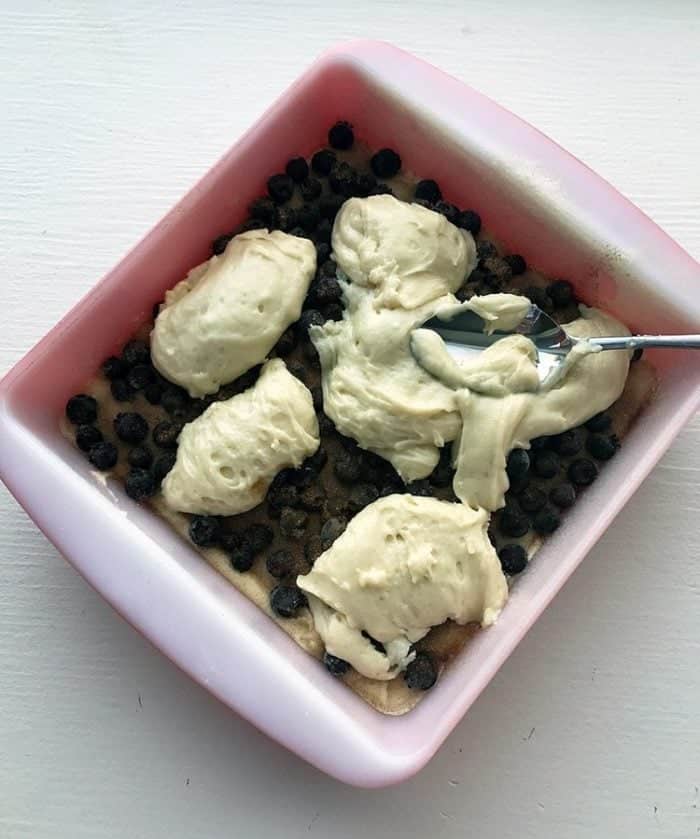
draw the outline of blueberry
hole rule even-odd
[[[273,538],[273,534],[272,530],[268,525],[261,523],[254,523],[248,527],[245,533],[245,537],[254,553],[257,554],[267,549],[272,544]]]
[[[165,452],[154,459],[152,471],[155,480],[158,484],[164,479],[174,466],[176,461],[176,456],[174,452]]]
[[[132,468],[128,473],[126,477],[124,486],[127,495],[134,500],[138,501],[151,496],[156,492],[156,484],[152,475],[147,469],[139,468]]]
[[[599,434],[590,434],[586,441],[586,451],[597,460],[602,461],[606,461],[613,457],[620,445],[618,438],[614,435],[606,436]]]
[[[325,651],[323,658],[323,663],[331,675],[338,677],[345,675],[348,671],[350,667],[348,662]]]
[[[127,375],[127,381],[131,387],[137,390],[141,390],[157,381],[157,375],[153,367],[148,364],[138,364],[133,367]]]
[[[340,150],[346,150],[352,147],[354,140],[354,135],[351,124],[346,121],[337,121],[331,128],[328,133],[328,143],[332,148]]]
[[[344,451],[346,452],[340,452],[335,460],[333,468],[336,476],[341,482],[351,484],[360,480],[362,469],[362,461],[360,456],[352,452]]]
[[[127,401],[131,401],[135,396],[135,392],[134,390],[125,379],[119,378],[112,381],[111,380],[110,389],[112,396],[115,400],[120,402]]]
[[[497,256],[498,252],[495,245],[491,242],[487,240],[482,240],[477,243],[477,259],[481,262],[489,258]]]
[[[558,455],[553,451],[549,450],[545,450],[540,452],[536,453],[533,463],[533,470],[539,477],[546,478],[551,478],[558,474],[560,470],[560,461]]]
[[[321,217],[327,220],[333,220],[344,202],[344,197],[334,194],[323,195],[320,200],[318,206]]]
[[[509,537],[518,538],[525,535],[530,528],[530,523],[528,517],[515,503],[511,502],[502,510],[500,520],[500,528],[503,534]]]
[[[124,377],[128,371],[128,366],[122,359],[115,356],[111,356],[106,359],[102,366],[102,371],[104,376],[111,381],[112,380]]]
[[[518,500],[523,511],[530,513],[535,513],[541,510],[545,505],[547,501],[547,495],[540,489],[533,486],[527,486],[518,496]]]
[[[472,210],[464,210],[459,213],[456,223],[459,227],[465,229],[474,236],[478,235],[481,229],[482,222],[479,214]]]
[[[274,202],[270,198],[264,197],[253,201],[249,207],[249,212],[252,217],[261,221],[268,226],[272,225],[276,216],[276,207]]]
[[[537,286],[529,286],[524,291],[524,295],[534,304],[539,307],[542,311],[551,313],[553,310],[553,306],[552,301],[547,292],[543,289]]]
[[[449,444],[440,449],[440,458],[438,463],[431,474],[428,479],[434,487],[444,488],[451,485],[453,479],[454,471],[452,464],[451,446]]]
[[[296,571],[296,564],[290,551],[285,549],[281,549],[272,552],[267,558],[266,563],[266,567],[269,574],[278,579],[290,576]]]
[[[275,486],[274,480],[273,483],[269,489],[266,497],[269,515],[273,517],[279,517],[282,509],[288,507],[298,504],[298,492],[296,488],[290,485],[279,485]]]
[[[579,453],[583,446],[583,433],[579,428],[575,428],[554,436],[550,438],[550,446],[561,455],[565,457],[569,457]]]
[[[338,280],[334,277],[321,277],[316,286],[314,294],[317,301],[322,304],[331,303],[336,303],[342,298],[342,289]]]
[[[533,452],[540,451],[544,449],[548,448],[551,437],[541,436],[542,437],[533,438],[530,442],[531,449]]]
[[[279,229],[284,232],[288,232],[296,226],[297,222],[297,214],[294,208],[286,206],[283,206],[278,208],[274,225],[275,229]]]
[[[370,162],[371,168],[376,177],[384,179],[388,179],[394,177],[401,170],[401,158],[395,151],[389,148],[383,148],[373,155]]]
[[[303,538],[305,530],[308,524],[309,514],[302,510],[286,507],[281,510],[280,521],[280,531],[283,537],[287,539],[297,540]]]
[[[164,389],[160,382],[156,382],[149,385],[144,389],[144,396],[149,403],[153,405],[159,405],[161,401]]]
[[[304,546],[304,557],[309,566],[313,565],[318,557],[323,553],[323,546],[319,535],[312,535],[308,540]]]
[[[372,189],[368,195],[383,195],[385,194],[392,195],[395,193],[393,191],[387,184],[379,182]]]
[[[560,308],[564,307],[574,301],[574,297],[572,285],[568,281],[559,279],[553,282],[547,286],[547,293],[555,307]]]
[[[244,573],[250,570],[254,563],[255,555],[249,543],[244,540],[232,547],[228,553],[229,557],[229,561],[233,569],[240,573]]]
[[[336,161],[336,156],[334,152],[328,149],[323,149],[314,154],[311,161],[311,167],[314,172],[322,176],[328,176]]]
[[[598,474],[598,470],[595,464],[590,460],[583,458],[572,461],[568,469],[568,477],[572,484],[577,487],[584,487],[590,485],[594,481]]]
[[[437,668],[433,657],[425,651],[422,651],[417,653],[413,661],[408,664],[404,673],[404,678],[408,687],[415,690],[427,690],[431,688],[437,680]]]
[[[352,197],[357,194],[357,171],[347,163],[343,161],[335,164],[329,175],[329,184],[333,192],[346,198]]]
[[[294,617],[299,610],[307,605],[307,599],[304,593],[295,586],[280,584],[273,589],[270,594],[270,604],[271,608],[279,617],[286,618]]]
[[[527,474],[530,468],[530,457],[528,453],[525,449],[520,449],[516,448],[511,451],[507,458],[506,470],[509,478],[512,481],[521,479]]]
[[[442,199],[442,194],[439,186],[435,180],[429,179],[425,179],[418,182],[415,189],[414,198],[417,200],[422,200],[434,204]]]
[[[303,182],[309,175],[309,167],[306,161],[303,157],[297,157],[289,160],[286,165],[285,170],[286,173],[294,182],[299,183]]]
[[[566,509],[572,506],[576,499],[576,490],[570,483],[565,482],[556,486],[550,491],[549,500],[555,505],[561,509]]]
[[[338,303],[331,303],[324,306],[322,312],[325,321],[339,321],[343,319],[343,307]]]
[[[327,219],[323,219],[319,224],[314,232],[313,238],[315,242],[321,242],[330,243],[332,232],[332,227],[331,222]]]
[[[150,449],[145,446],[136,446],[129,451],[127,459],[130,466],[139,469],[147,469],[152,465],[153,459],[153,455]]]
[[[434,206],[434,211],[439,213],[447,218],[448,221],[454,224],[457,224],[460,217],[460,210],[453,204],[452,204],[443,200],[438,202]]]
[[[540,535],[548,535],[554,532],[560,526],[561,520],[558,512],[552,506],[547,505],[534,516],[532,522],[533,529]]]
[[[135,444],[140,443],[145,439],[148,434],[148,424],[144,417],[137,413],[133,412],[120,412],[115,417],[113,423],[115,432],[120,439],[125,442]]]
[[[264,228],[268,226],[261,219],[250,218],[245,221],[236,228],[235,234],[242,233],[253,230],[258,230]]]
[[[178,437],[182,429],[181,423],[164,420],[157,424],[153,430],[152,435],[153,442],[160,448],[173,449],[177,447]]]
[[[88,455],[89,462],[98,469],[104,471],[110,469],[116,465],[118,457],[118,452],[116,447],[112,442],[98,442],[90,448]]]
[[[518,276],[524,274],[527,269],[527,264],[524,258],[519,254],[512,254],[505,257],[504,258],[511,271],[512,276]]]
[[[311,204],[306,204],[297,210],[297,222],[304,231],[309,232],[313,232],[316,228],[320,221],[320,211],[317,205]]]
[[[351,489],[348,495],[347,505],[349,510],[352,514],[358,513],[367,506],[375,501],[379,496],[378,490],[373,484],[358,484]]]
[[[431,497],[433,494],[428,480],[417,480],[406,484],[405,488],[408,493],[417,497]]]
[[[585,423],[585,427],[589,430],[595,432],[605,432],[611,427],[612,419],[610,415],[603,411],[593,416]]]
[[[97,402],[94,397],[86,394],[78,394],[71,397],[66,404],[66,415],[70,422],[76,425],[93,424],[97,418]]]
[[[273,201],[277,204],[283,204],[290,200],[294,191],[294,182],[287,174],[275,174],[270,177],[267,182],[268,192]]]
[[[320,532],[321,543],[324,551],[329,549],[336,540],[344,531],[347,525],[345,520],[339,517],[330,517],[323,525]]]
[[[296,345],[296,331],[292,328],[288,328],[282,335],[275,346],[275,351],[278,357],[286,357],[293,351]]]
[[[150,364],[150,352],[148,346],[145,342],[138,340],[130,340],[124,347],[122,351],[122,359],[130,368],[140,364]]]
[[[228,244],[234,236],[229,233],[220,235],[213,240],[211,244],[211,250],[213,255],[219,255],[223,254]]]
[[[305,465],[308,466],[317,475],[319,474],[327,462],[328,457],[326,450],[321,446],[319,446],[315,453],[305,460]]]
[[[526,568],[528,559],[526,550],[520,545],[516,543],[505,544],[499,551],[498,554],[503,573],[512,576],[520,573]]]
[[[331,251],[330,245],[326,242],[316,242],[315,245],[317,257],[317,264],[320,264],[329,258]]]
[[[322,194],[322,183],[317,178],[309,177],[300,184],[300,191],[304,201],[311,201],[316,199]]]
[[[205,515],[196,515],[191,518],[189,529],[189,535],[192,542],[199,547],[210,547],[216,545],[219,539],[221,532],[221,528],[219,519],[213,516]]]
[[[333,421],[322,411],[317,414],[320,436],[326,437],[332,434],[336,430]]]
[[[310,239],[312,238],[310,234],[301,227],[297,225],[289,231],[289,235],[297,237],[297,238]]]
[[[188,400],[188,395],[183,389],[176,386],[169,386],[162,392],[161,403],[162,406],[170,415],[185,408]]]
[[[75,439],[77,446],[82,450],[86,452],[95,444],[102,442],[103,436],[101,432],[96,426],[88,424],[78,425],[76,430]]]
[[[370,173],[363,173],[361,172],[356,175],[354,195],[362,197],[366,197],[372,194],[379,194],[383,194],[385,185],[382,185],[382,190],[378,193],[377,192],[378,183],[375,177]]]

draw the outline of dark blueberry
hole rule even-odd
[[[234,236],[230,233],[220,235],[212,241],[211,248],[213,255],[219,255],[223,254],[228,244]]]
[[[113,424],[115,432],[120,439],[125,442],[135,444],[140,443],[145,439],[148,434],[149,429],[148,424],[143,416],[135,412],[119,412],[114,419]]]
[[[188,400],[188,394],[182,389],[175,386],[169,386],[162,392],[161,403],[162,407],[170,414],[174,413],[185,408]]]
[[[478,235],[481,229],[481,218],[479,214],[472,210],[465,210],[459,213],[456,223],[459,227],[465,229],[474,236]]]
[[[549,312],[553,311],[553,306],[552,301],[548,294],[544,289],[537,286],[529,286],[523,292],[526,297],[534,304],[539,307],[542,311]]]
[[[125,379],[114,379],[110,385],[110,390],[112,395],[115,400],[121,402],[133,400],[136,394],[134,390]]]
[[[311,167],[314,172],[322,176],[328,176],[336,161],[336,156],[334,152],[329,149],[323,149],[314,154],[311,161]]]
[[[586,441],[586,451],[597,460],[602,461],[606,461],[613,457],[620,446],[618,438],[614,435],[606,436],[598,434],[590,434]]]
[[[312,535],[307,541],[304,546],[304,557],[309,566],[313,565],[318,557],[323,553],[323,546],[319,535]]]
[[[199,547],[210,547],[216,545],[219,539],[221,532],[220,520],[214,516],[204,515],[196,515],[192,517],[189,527],[189,535],[192,542]]]
[[[425,179],[418,182],[416,185],[414,196],[416,200],[422,200],[434,204],[442,199],[442,194],[439,186],[435,180],[429,179]]]
[[[569,457],[577,454],[581,451],[583,444],[583,432],[577,428],[566,431],[558,435],[551,437],[549,445],[557,452],[564,457]]]
[[[347,504],[349,511],[354,515],[376,500],[379,496],[377,488],[371,484],[366,483],[354,486],[350,491],[348,495]]]
[[[554,451],[549,450],[545,450],[536,454],[533,461],[533,470],[539,477],[546,478],[551,478],[558,474],[561,467],[559,457]]]
[[[428,480],[417,480],[406,484],[405,488],[408,493],[414,496],[421,497],[431,497],[433,493]]]
[[[286,484],[277,484],[273,483],[268,490],[266,498],[268,505],[268,510],[271,517],[279,517],[282,509],[296,505],[298,502],[298,492],[296,487]]]
[[[577,487],[584,487],[590,485],[594,481],[598,474],[598,470],[595,464],[590,460],[584,458],[580,458],[572,462],[568,468],[567,473],[570,481]]]
[[[435,212],[437,212],[444,216],[449,221],[456,225],[460,217],[460,211],[455,205],[443,200],[436,203],[433,208]]]
[[[355,182],[355,194],[361,197],[365,197],[374,194],[384,194],[389,188],[382,184],[381,188],[378,192],[378,185],[375,177],[370,173],[358,173]]]
[[[321,446],[319,446],[315,453],[305,460],[304,465],[312,469],[315,474],[318,475],[326,464],[328,457],[326,450]]]
[[[328,141],[330,146],[335,149],[342,150],[346,150],[352,147],[354,140],[354,135],[351,124],[346,121],[337,121],[331,128],[328,133]]]
[[[392,189],[388,185],[384,183],[378,182],[372,189],[368,195],[393,195],[394,193]]]
[[[304,488],[309,486],[316,478],[318,473],[314,466],[306,463],[297,468],[286,470],[286,482],[298,488]]]
[[[316,242],[315,245],[317,256],[317,264],[321,264],[329,258],[331,253],[331,249],[329,244],[325,242]]]
[[[322,387],[319,385],[311,388],[312,402],[313,402],[314,410],[317,411],[321,410],[323,406],[323,396]]]
[[[124,483],[126,494],[135,501],[139,501],[145,498],[152,496],[156,491],[156,483],[150,471],[143,468],[132,468],[128,473]]]
[[[533,529],[540,535],[548,535],[554,532],[560,526],[561,520],[558,512],[552,506],[548,505],[534,515],[532,522]]]
[[[633,363],[638,361],[642,358],[644,350],[640,347],[635,349],[631,358],[631,362]]]
[[[176,456],[174,452],[165,452],[157,457],[153,463],[152,472],[157,483],[160,483],[171,470],[175,464],[176,460]]]
[[[500,528],[503,534],[509,537],[518,538],[525,535],[528,531],[530,527],[529,519],[517,505],[511,502],[501,511]]]
[[[237,227],[235,233],[242,233],[253,230],[258,230],[267,227],[268,225],[260,219],[250,218],[245,221]]]
[[[289,231],[289,235],[294,236],[298,238],[309,239],[309,241],[312,237],[311,234],[299,226],[296,226]]]
[[[233,569],[241,573],[244,573],[250,570],[254,563],[255,555],[249,543],[244,540],[234,546],[228,551],[229,561]]]
[[[280,531],[283,536],[288,539],[302,539],[309,520],[308,513],[302,510],[286,507],[281,510],[280,521]]]
[[[280,357],[286,357],[293,351],[296,345],[296,331],[292,328],[288,328],[281,336],[275,346],[276,354]]]
[[[97,417],[97,402],[94,397],[86,394],[78,394],[71,397],[66,404],[66,415],[70,422],[76,425],[90,424],[94,423]]]
[[[322,325],[325,321],[322,314],[318,310],[310,309],[303,312],[297,324],[298,331],[302,335],[306,335],[310,327],[316,325],[318,326]]]
[[[157,424],[153,430],[152,435],[153,442],[161,448],[172,449],[176,448],[178,437],[182,429],[181,423],[164,420]]]
[[[338,303],[332,303],[323,307],[322,313],[325,320],[328,321],[339,321],[343,319],[343,307]]]
[[[270,604],[271,608],[279,617],[286,618],[294,617],[298,610],[307,605],[307,599],[304,593],[295,586],[291,586],[280,584],[273,589],[270,594]]]
[[[354,483],[360,480],[362,469],[362,460],[360,456],[353,452],[346,451],[339,453],[335,460],[333,467],[336,476],[342,483]]]
[[[372,156],[370,163],[373,172],[378,178],[387,179],[394,177],[400,171],[402,162],[400,156],[393,150],[389,148],[383,148]]]
[[[509,489],[513,494],[518,495],[526,489],[530,484],[530,476],[529,472],[522,476],[514,479],[509,479]]]
[[[159,405],[161,401],[164,391],[163,386],[158,382],[148,385],[144,390],[144,396],[149,403],[153,405]]]
[[[347,199],[357,194],[357,171],[349,164],[345,162],[338,162],[333,168],[329,176],[329,184],[333,192]]]
[[[544,507],[547,501],[547,496],[542,490],[534,486],[527,486],[518,496],[518,500],[523,511],[530,513],[536,513]]]
[[[518,276],[524,274],[527,269],[527,264],[524,258],[519,254],[512,254],[503,258],[509,267],[513,276]]]
[[[526,450],[515,448],[508,454],[506,469],[508,476],[511,481],[523,478],[528,472],[530,468],[530,456]]]
[[[103,438],[102,432],[95,425],[83,424],[76,429],[75,440],[78,447],[82,450],[87,452],[95,444],[102,442]]]
[[[449,444],[440,449],[440,458],[438,463],[429,477],[430,483],[435,487],[447,487],[452,483],[454,472],[452,465],[452,448]]]
[[[487,240],[482,240],[477,243],[477,256],[479,261],[481,262],[492,257],[496,257],[498,254],[496,247],[493,243]]]
[[[268,226],[272,225],[276,216],[276,207],[274,202],[270,198],[265,197],[257,199],[252,202],[249,208],[250,215],[254,218],[260,220]]]
[[[531,450],[535,452],[548,448],[549,442],[551,438],[544,436],[540,437],[534,438],[530,441]]]
[[[562,509],[567,509],[573,505],[576,499],[576,490],[570,483],[564,482],[554,487],[549,494],[549,499],[553,504]]]
[[[128,371],[128,366],[122,359],[115,356],[111,356],[106,359],[102,366],[102,371],[105,377],[110,380],[118,379],[124,377]]]
[[[323,658],[323,663],[330,674],[337,677],[345,675],[348,671],[350,667],[348,662],[325,651]]]
[[[104,441],[97,443],[91,447],[88,454],[88,458],[91,464],[100,470],[106,470],[110,469],[116,465],[118,457],[118,452],[116,447],[113,443]]]
[[[129,372],[127,376],[127,381],[134,390],[141,390],[157,381],[157,375],[155,370],[149,364],[137,364]]]
[[[324,218],[319,224],[314,232],[313,238],[316,243],[321,242],[330,243],[332,232],[332,225],[330,221]]]
[[[329,194],[321,197],[318,206],[321,217],[324,219],[332,221],[343,204],[345,199],[341,196],[333,194]]]
[[[347,523],[343,518],[337,517],[330,517],[323,525],[320,532],[321,543],[324,551],[329,549],[336,540],[345,530]]]
[[[130,466],[139,469],[149,469],[153,461],[153,455],[150,449],[145,446],[136,446],[129,451],[127,460]]]
[[[528,559],[526,550],[521,545],[514,543],[504,545],[499,551],[498,554],[503,573],[512,576],[520,573],[526,568]]]
[[[321,436],[327,436],[332,434],[335,430],[335,426],[332,420],[323,412],[318,412],[317,419]]]
[[[565,280],[556,280],[547,286],[547,293],[555,307],[560,308],[564,307],[574,301],[573,289],[570,283]]]
[[[336,279],[337,269],[337,263],[332,259],[328,259],[322,264],[318,270],[321,279],[328,278]]]
[[[320,211],[317,205],[311,204],[306,204],[297,210],[297,220],[299,225],[307,232],[313,232],[317,226],[320,220]]]
[[[309,167],[306,161],[303,157],[297,157],[289,160],[286,165],[285,170],[286,173],[294,182],[299,183],[303,182],[309,175]]]
[[[600,412],[592,417],[585,423],[585,427],[589,430],[595,432],[605,432],[611,427],[612,419],[608,413],[604,412]]]
[[[413,661],[408,664],[404,673],[404,678],[408,687],[415,690],[428,690],[436,683],[438,674],[436,665],[432,656],[424,650],[417,653]]]
[[[290,551],[283,549],[278,549],[269,554],[266,560],[266,567],[269,574],[279,580],[292,575],[297,570],[295,561]]]
[[[148,346],[145,342],[138,340],[130,340],[124,347],[122,351],[122,359],[130,368],[139,364],[146,364],[150,363],[150,352]]]
[[[299,504],[304,510],[313,511],[318,511],[322,509],[327,496],[323,487],[315,484],[303,489],[299,494]]]
[[[309,177],[300,184],[300,191],[304,201],[311,201],[316,199],[322,194],[322,183],[317,178]]]
[[[269,195],[276,204],[283,204],[290,200],[294,192],[294,182],[287,174],[275,174],[270,177],[267,182],[267,187]]]
[[[278,209],[275,222],[275,227],[285,232],[291,231],[297,224],[297,214],[295,209],[291,207],[287,207],[283,206]]]
[[[325,276],[320,279],[316,285],[314,294],[317,301],[322,304],[329,303],[337,303],[342,296],[342,289],[338,281],[335,276],[329,277]]]
[[[252,549],[245,534],[240,530],[221,530],[218,537],[218,546],[229,555],[245,544],[252,553]]]

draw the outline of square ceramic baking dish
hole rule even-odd
[[[360,42],[337,46],[314,64],[265,114],[162,221],[0,382],[0,476],[47,536],[84,577],[131,623],[187,673],[267,734],[324,771],[348,783],[374,788],[409,777],[427,762],[672,441],[700,401],[700,365],[685,351],[650,354],[661,376],[658,395],[633,428],[620,451],[518,581],[497,625],[477,635],[416,709],[402,717],[383,717],[332,677],[149,510],[130,501],[115,482],[101,478],[59,432],[59,419],[66,401],[94,373],[101,360],[118,349],[168,289],[208,255],[210,240],[243,219],[248,202],[264,191],[266,178],[295,154],[307,154],[323,143],[328,126],[339,118],[349,119],[371,147],[391,146],[399,149],[406,169],[440,181],[449,200],[478,209],[486,226],[510,252],[520,252],[543,273],[570,278],[583,300],[606,307],[637,331],[700,333],[700,266],[643,214],[585,166],[533,128],[467,86],[403,52],[384,43]]]

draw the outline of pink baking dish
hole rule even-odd
[[[660,373],[659,395],[638,421],[623,447],[517,583],[499,623],[478,635],[416,709],[398,719],[378,714],[332,677],[148,510],[131,502],[114,482],[101,480],[59,433],[58,421],[68,397],[90,377],[102,359],[118,349],[168,288],[208,255],[209,242],[243,218],[248,201],[264,191],[266,176],[281,169],[288,155],[306,154],[323,143],[328,126],[339,118],[349,119],[371,147],[397,147],[407,169],[441,182],[449,200],[478,209],[486,226],[510,251],[520,252],[542,272],[571,278],[584,300],[605,306],[639,332],[700,332],[700,266],[651,221],[587,167],[536,130],[469,87],[404,52],[381,42],[358,42],[336,46],[305,72],[189,193],[0,383],[0,476],[43,531],[79,572],[133,625],[198,682],[263,731],[330,775],[357,786],[376,787],[403,780],[423,767],[670,444],[700,402],[700,366],[688,351],[650,354]]]

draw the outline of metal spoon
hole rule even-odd
[[[535,304],[531,304],[527,313],[516,329],[511,332],[494,331],[490,335],[484,332],[485,322],[480,316],[470,310],[462,310],[452,316],[435,316],[426,321],[421,328],[435,331],[443,340],[450,356],[458,362],[473,358],[486,348],[508,335],[519,334],[528,337],[534,344],[537,351],[537,367],[541,386],[552,381],[574,345],[584,340],[591,346],[600,350],[614,350],[653,347],[700,348],[700,335],[596,337],[578,339],[568,335],[561,326]],[[424,358],[412,341],[411,350],[419,364],[431,373],[429,358]]]

